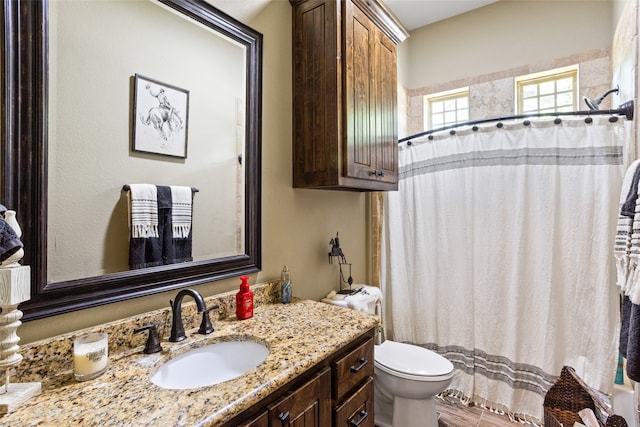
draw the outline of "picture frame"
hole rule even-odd
[[[189,98],[189,91],[185,89],[144,76],[135,73],[134,78],[134,87],[132,145],[132,151],[182,158],[187,158]]]

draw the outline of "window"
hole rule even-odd
[[[519,114],[560,112],[577,110],[577,66],[573,66],[560,69],[551,70],[546,72],[533,74],[515,78],[516,90],[517,110]]]
[[[443,127],[459,123],[465,122],[469,120],[469,92],[468,87],[424,96],[424,114],[425,130]]]

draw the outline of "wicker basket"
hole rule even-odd
[[[575,422],[583,423],[578,413],[582,409],[588,408],[592,409],[602,427],[628,427],[624,418],[618,415],[613,414],[610,406],[607,402],[607,397],[589,387],[576,373],[573,368],[566,366],[562,369],[560,377],[548,391],[544,400],[544,427],[573,427]]]

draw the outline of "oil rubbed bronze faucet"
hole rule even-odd
[[[172,342],[178,342],[184,340],[186,337],[181,315],[181,307],[184,296],[189,295],[193,298],[196,304],[198,313],[202,313],[202,321],[198,333],[204,335],[209,334],[214,331],[214,330],[209,317],[209,312],[214,309],[218,308],[218,306],[207,308],[204,300],[201,294],[197,291],[193,289],[182,289],[176,296],[174,301],[169,300],[172,310],[172,326],[169,341]]]

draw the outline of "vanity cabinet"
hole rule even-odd
[[[398,178],[397,137],[397,75],[396,46],[408,36],[406,31],[393,15],[378,0],[289,0],[293,7],[293,186],[297,188],[317,188],[368,191],[396,190]]]
[[[333,426],[351,426],[374,427],[374,364],[373,353],[374,347],[373,338],[370,338],[344,356],[337,359],[332,363],[332,385],[333,411]]]
[[[334,354],[310,371],[295,379],[289,384],[224,425],[236,427],[286,427],[290,426],[301,427],[313,426],[317,427],[344,426],[374,427],[374,365],[373,354],[374,328],[370,330]]]

